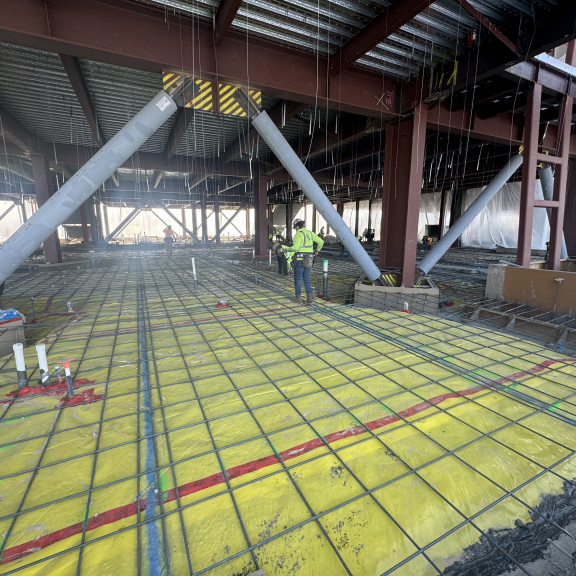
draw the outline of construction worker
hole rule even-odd
[[[283,275],[288,275],[287,261],[286,256],[282,247],[282,243],[284,242],[284,238],[279,234],[276,236],[276,240],[271,249],[276,253],[277,257],[278,267],[278,274]]]
[[[165,241],[167,253],[170,258],[172,254],[172,247],[175,240],[175,236],[176,236],[173,230],[172,229],[171,225],[168,225],[164,230],[163,232],[165,236],[164,241]]]
[[[313,303],[314,295],[312,287],[310,283],[310,275],[313,262],[313,257],[323,248],[324,240],[314,233],[305,229],[305,222],[298,218],[293,221],[293,227],[296,231],[292,246],[281,246],[285,252],[293,253],[292,264],[294,268],[294,273],[295,295],[294,302],[302,304],[301,291],[301,285],[303,279],[307,297],[305,304],[309,306]],[[314,248],[314,243],[318,244],[316,250]]]

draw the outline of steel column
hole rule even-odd
[[[246,237],[249,238],[251,237],[251,231],[250,212],[250,208],[251,207],[247,206],[245,215],[246,219]]]
[[[441,239],[443,235],[443,231],[445,224],[446,209],[447,191],[446,189],[443,189],[441,193],[440,209],[439,228],[439,239]]]
[[[201,216],[201,240],[202,244],[206,244],[208,241],[208,234],[207,229],[208,229],[206,208],[206,197],[207,196],[203,195],[200,200]]]
[[[38,206],[39,208],[47,202],[52,194],[50,179],[49,163],[44,157],[33,155],[31,161]],[[43,248],[44,250],[46,263],[61,263],[62,259],[59,241],[57,231],[55,231],[44,240]]]
[[[317,210],[315,206],[313,206],[312,214],[312,218],[311,229],[315,234],[317,230]]]
[[[561,270],[561,256],[563,236],[563,228],[566,199],[566,192],[568,177],[569,154],[571,131],[571,126],[574,98],[566,95],[562,104],[558,121],[558,131],[557,154],[561,161],[556,166],[554,181],[554,200],[558,202],[558,206],[552,209],[551,221],[550,244],[548,263],[548,268],[554,270]],[[576,43],[573,39],[567,46],[566,64],[573,65],[576,61]]]
[[[182,230],[182,235],[184,240],[186,237],[187,232],[186,225],[186,216],[185,207],[182,207],[181,210]]]
[[[293,205],[291,200],[286,205],[286,212],[285,216],[286,226],[286,240],[292,240],[292,231],[293,209]]]
[[[531,258],[533,219],[538,148],[540,111],[542,90],[542,86],[536,83],[529,93],[526,111],[526,123],[524,133],[524,158],[522,174],[520,211],[517,256],[517,263],[522,266],[529,267]]]
[[[87,250],[90,246],[90,238],[87,219],[86,208],[86,202],[80,206],[79,211],[82,229],[83,241],[83,245]]]
[[[252,120],[252,124],[258,131],[271,149],[294,179],[308,199],[315,205],[322,215],[330,224],[340,238],[350,255],[362,269],[368,279],[375,283],[381,281],[381,274],[378,268],[354,236],[334,209],[331,203],[278,129],[273,123],[265,112],[261,112]]]
[[[219,246],[221,242],[220,237],[220,217],[219,202],[219,198],[218,191],[214,191],[214,198],[213,207],[215,226],[215,236],[211,239],[215,241]]]
[[[193,231],[192,239],[194,243],[198,242],[198,230],[197,213],[197,209],[196,202],[192,200],[191,204],[192,222],[192,233]]]
[[[0,248],[0,260],[2,264],[0,271],[0,282],[6,279],[34,250],[39,244],[47,239],[86,199],[90,197],[101,184],[156,131],[177,108],[171,98],[165,92],[161,91],[137,114],[92,158],[79,170],[14,234]]]
[[[101,210],[103,215],[104,223],[104,237],[108,236],[110,232],[110,227],[108,218],[107,207],[102,201],[101,206]]]
[[[355,206],[355,228],[354,233],[355,237],[359,237],[359,219],[360,201],[356,199]]]
[[[546,165],[539,168],[538,173],[540,179],[542,190],[544,201],[554,201],[554,177],[552,173],[552,169],[550,165]],[[565,240],[564,232],[562,235],[561,258],[563,260],[569,257],[568,256]],[[552,232],[552,218],[553,208],[546,208],[547,217],[550,227],[550,231]],[[552,241],[552,233],[550,240]]]
[[[22,223],[23,225],[27,220],[27,215],[26,211],[25,202],[23,199],[20,205],[21,209]]]
[[[444,236],[419,264],[418,269],[420,275],[429,273],[429,272],[463,232],[487,205],[490,201],[518,169],[523,161],[523,157],[519,155],[514,155],[510,161],[496,176],[474,201]]]
[[[386,139],[384,163],[384,183],[382,199],[382,217],[379,262],[381,268],[387,267],[402,268],[402,286],[412,286],[414,282],[417,245],[417,234],[425,145],[427,110],[426,106],[421,104],[415,110],[412,118],[389,124],[386,133]]]
[[[255,250],[257,255],[263,255],[267,253],[268,245],[268,221],[266,217],[267,213],[267,179],[265,175],[258,174],[253,180],[253,190],[255,213]]]

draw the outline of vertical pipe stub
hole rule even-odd
[[[49,368],[46,353],[46,348],[45,344],[41,343],[42,344],[36,344],[36,348],[38,359],[40,372],[41,376],[40,383],[44,386],[50,385],[50,379]]]
[[[23,350],[23,343],[13,343],[13,348],[16,365],[18,386],[19,389],[24,389],[27,385],[27,378],[25,360]]]
[[[63,364],[65,372],[65,376],[67,384],[69,396],[71,398],[75,397],[74,396],[73,380],[71,374],[70,365],[70,361],[65,361]]]

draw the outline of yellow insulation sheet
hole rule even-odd
[[[68,405],[64,391],[13,398],[6,396],[17,388],[14,360],[6,356],[0,376],[0,526],[2,553],[0,572],[36,575],[175,574],[247,575],[261,568],[268,575],[355,574],[433,575],[446,568],[490,528],[513,527],[516,520],[530,523],[530,507],[538,506],[543,494],[561,494],[564,480],[576,477],[576,434],[568,420],[575,419],[576,368],[574,359],[510,335],[467,326],[432,317],[323,304],[307,309],[289,303],[287,296],[230,276],[223,289],[209,284],[210,260],[198,262],[200,286],[192,291],[189,276],[151,256],[104,271],[79,271],[63,288],[76,296],[76,313],[64,318],[46,338],[50,366],[73,357],[72,373],[86,402]],[[38,378],[34,346],[25,349],[30,379]],[[231,306],[216,306],[224,296]]]

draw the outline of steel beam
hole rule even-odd
[[[395,2],[390,6],[383,9],[382,13],[370,23],[331,57],[330,72],[331,77],[337,75],[388,37],[430,5],[433,0],[404,0]]]
[[[16,203],[12,203],[0,216],[0,221],[2,221],[11,211],[16,205]]]
[[[242,3],[242,0],[221,0],[216,15],[214,29],[214,41],[216,46],[220,46],[228,32],[237,13]]]
[[[92,130],[93,136],[101,148],[106,142],[99,124],[94,106],[79,63],[78,58],[65,54],[59,54],[60,59],[88,122]]]
[[[205,79],[219,78],[232,84],[256,86],[277,97],[305,103],[329,104],[348,112],[390,115],[380,99],[383,82],[393,94],[397,83],[395,79],[358,69],[342,71],[336,80],[318,83],[318,77],[328,77],[328,59],[250,36],[248,51],[246,34],[230,31],[221,46],[215,46],[212,26],[186,14],[170,11],[162,11],[136,2],[117,0],[113,3],[105,0],[52,0],[48,3],[39,1],[3,0],[0,9],[0,40],[59,53],[157,72],[164,70],[193,74],[200,70]]]
[[[162,206],[163,210],[184,230],[185,230],[188,235],[193,236],[193,233],[186,227],[184,223],[180,221],[177,217],[172,214],[166,206]]]
[[[240,206],[229,219],[227,219],[225,223],[220,227],[219,231],[215,237],[210,240],[213,241],[216,237],[220,237],[221,235],[224,231],[230,224],[235,227],[239,234],[241,232],[234,226],[233,221],[235,217],[239,214],[242,209],[244,209],[244,206]]]
[[[136,217],[142,209],[140,207],[136,207],[128,214],[112,232],[108,234],[108,236],[103,240],[107,244],[125,229]]]
[[[306,109],[309,105],[295,102],[288,102],[284,100],[274,106],[268,113],[275,125],[280,127]],[[252,149],[259,136],[257,131],[251,130],[243,133],[241,137],[228,147],[222,158],[222,162],[225,164],[241,156],[243,152],[246,153]]]
[[[448,250],[457,240],[463,232],[480,213],[522,164],[523,160],[523,156],[517,155],[512,157],[508,164],[503,169],[481,193],[464,213],[459,218],[432,250],[425,257],[419,264],[418,269],[419,275],[428,274],[430,271]]]
[[[258,130],[269,147],[282,162],[293,177],[309,200],[315,205],[325,219],[332,226],[351,256],[359,265],[369,280],[375,283],[380,283],[381,275],[377,267],[337,213],[330,202],[277,128],[264,111],[251,120],[253,125]]]
[[[194,117],[195,111],[191,108],[180,108],[176,117],[173,128],[169,136],[165,154],[170,159],[175,153],[191,122]]]
[[[516,54],[517,50],[516,44],[508,38],[487,18],[483,14],[477,10],[466,0],[457,0],[458,4],[470,14],[483,26],[513,53]]]

